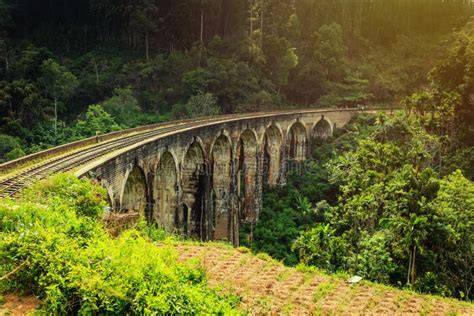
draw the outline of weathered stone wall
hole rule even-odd
[[[154,222],[170,231],[175,231],[203,240],[213,239],[226,240],[234,244],[238,244],[238,228],[240,222],[254,222],[258,220],[262,199],[262,189],[264,185],[275,186],[284,183],[288,160],[302,161],[308,156],[311,140],[315,137],[325,138],[332,134],[334,128],[344,126],[356,112],[335,110],[296,114],[282,114],[259,118],[230,120],[219,124],[207,124],[184,131],[154,138],[138,144],[131,149],[95,164],[87,172],[88,176],[96,178],[107,188],[113,210],[136,210],[144,214],[149,221]]]

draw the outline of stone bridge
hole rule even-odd
[[[203,240],[226,240],[237,245],[239,224],[258,221],[262,200],[262,190],[264,186],[272,187],[283,184],[288,166],[291,162],[301,162],[309,156],[314,139],[331,136],[335,128],[344,126],[358,111],[352,110],[338,110],[334,109],[279,112],[268,114],[228,117],[187,128],[150,138],[89,163],[75,173],[79,176],[86,176],[98,180],[107,190],[112,209],[123,212],[135,211],[168,230]]]

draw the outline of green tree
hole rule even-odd
[[[423,244],[428,235],[427,224],[428,218],[422,215],[420,216],[412,212],[409,217],[401,217],[401,216],[384,219],[381,221],[381,225],[389,228],[394,235],[394,239],[396,240],[400,237],[399,241],[405,248],[408,251],[409,255],[407,274],[406,280],[407,284],[414,284],[416,277],[416,259],[417,251],[424,251]]]
[[[134,125],[134,121],[141,112],[141,109],[139,105],[138,101],[134,96],[131,87],[127,87],[123,88],[118,88],[114,90],[114,95],[102,103],[103,109],[113,117],[114,121],[124,126],[130,127]]]
[[[186,105],[187,116],[191,118],[193,117],[208,116],[214,116],[220,114],[220,110],[217,105],[216,98],[210,93],[205,93],[203,94],[199,94],[191,97],[188,101]]]
[[[48,112],[48,102],[41,94],[40,90],[36,84],[28,80],[22,79],[17,80],[9,81],[0,81],[0,112],[2,116],[3,122],[6,126],[10,125],[13,122],[18,122],[20,126],[18,129],[12,129],[9,133],[27,140],[26,134],[28,133],[27,129],[32,129],[44,122]]]
[[[319,64],[323,71],[325,81],[335,81],[344,77],[346,68],[346,60],[347,48],[344,42],[342,29],[340,25],[336,23],[331,23],[333,24],[324,25],[319,28],[318,32],[315,36],[315,43],[314,58]]]
[[[43,87],[45,94],[53,100],[54,108],[54,128],[56,134],[57,132],[58,110],[59,103],[67,100],[74,92],[77,86],[77,78],[63,66],[51,59],[49,59],[44,61],[41,67],[41,76],[39,80],[40,85]]]
[[[286,38],[273,35],[268,35],[265,40],[265,52],[268,63],[266,69],[270,77],[277,87],[280,89],[288,84],[289,75],[291,70],[298,66],[299,58],[296,52],[296,48],[292,47],[290,42]]]
[[[442,283],[450,287],[452,294],[468,300],[472,299],[473,274],[474,242],[474,183],[464,177],[461,171],[458,170],[440,180],[440,188],[435,199],[431,203],[431,208],[434,209],[435,215],[434,219],[439,225],[440,229],[435,233],[429,236],[440,236],[432,241],[433,250],[437,253],[437,265],[441,266],[444,273],[439,275],[442,279]]]
[[[371,235],[365,233],[358,246],[357,253],[350,254],[347,258],[347,264],[354,273],[373,281],[387,284],[390,280],[390,276],[396,269],[396,265],[393,261],[388,244],[390,240],[386,234],[387,232],[379,231]]]
[[[91,137],[97,134],[97,133],[102,134],[108,133],[114,131],[120,130],[121,128],[107,112],[103,109],[101,105],[90,105],[85,115],[85,120],[79,119],[73,129],[73,133],[76,138],[82,138]]]
[[[336,229],[332,228],[329,224],[318,224],[315,228],[301,233],[299,237],[292,243],[292,249],[297,252],[302,263],[322,268],[333,272],[342,267],[343,262],[342,261],[346,251],[344,244],[346,242],[340,237],[336,236]]]
[[[339,221],[343,226],[352,228],[351,241],[356,248],[360,246],[361,238],[361,231],[372,233],[383,227],[387,227],[391,240],[391,247],[395,257],[404,260],[408,256],[407,282],[414,284],[416,277],[416,264],[417,254],[426,248],[426,236],[430,230],[428,221],[433,216],[429,204],[436,196],[439,186],[436,173],[430,168],[433,156],[432,145],[433,140],[421,127],[419,122],[412,120],[407,122],[402,115],[387,120],[383,117],[379,118],[378,128],[371,139],[365,139],[360,141],[356,149],[334,159],[329,166],[333,181],[340,185],[341,194],[339,198]]]
[[[18,158],[24,155],[24,153],[18,140],[15,138],[11,136],[3,134],[0,134],[0,162],[3,162],[7,160],[10,160]]]

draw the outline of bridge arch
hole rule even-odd
[[[222,134],[214,140],[211,150],[212,168],[212,174],[213,194],[215,206],[215,224],[214,238],[218,240],[228,239],[229,230],[231,217],[229,208],[231,177],[232,151],[232,147],[230,139],[226,135]]]
[[[297,121],[291,125],[288,131],[287,138],[287,144],[289,151],[289,158],[298,161],[303,161],[306,157],[308,142],[305,126],[299,121]]]
[[[277,184],[280,174],[281,163],[282,159],[282,150],[283,136],[281,131],[276,125],[272,124],[266,128],[263,141],[264,145],[263,149],[264,153],[263,164],[262,169],[264,177],[264,181],[271,187]]]
[[[249,129],[247,129],[240,135],[237,153],[238,157],[237,180],[237,187],[238,195],[240,198],[241,208],[241,219],[248,222],[256,220],[255,203],[254,194],[256,190],[257,182],[257,162],[258,146],[256,133]]]
[[[204,238],[206,230],[205,205],[205,196],[204,192],[205,188],[205,156],[203,147],[199,141],[195,139],[188,148],[183,158],[182,167],[182,178],[183,202],[186,207],[183,212],[183,221],[185,228],[185,232],[188,236],[196,238]]]
[[[138,212],[141,216],[145,216],[145,212],[147,203],[147,184],[145,174],[142,168],[135,164],[130,171],[127,176],[124,187],[121,200],[121,206],[120,211],[125,212]]]
[[[312,138],[321,139],[326,139],[331,136],[332,136],[333,131],[331,122],[326,118],[323,115],[320,120],[314,124],[314,125],[311,132],[311,136]]]
[[[175,227],[176,219],[177,184],[178,178],[178,171],[176,161],[172,153],[167,150],[161,156],[158,162],[156,169],[153,186],[153,194],[154,202],[153,215],[153,220],[170,232]]]

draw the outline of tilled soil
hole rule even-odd
[[[305,272],[292,268],[284,266],[275,261],[259,257],[237,249],[215,245],[180,245],[176,247],[180,260],[198,259],[206,271],[209,285],[222,291],[236,294],[241,297],[241,308],[253,315],[312,315],[316,314],[329,315],[339,314],[350,315],[420,315],[440,315],[455,314],[474,315],[474,306],[453,300],[411,293],[392,288],[370,284],[363,281],[355,285],[350,285],[340,278],[316,272]]]

